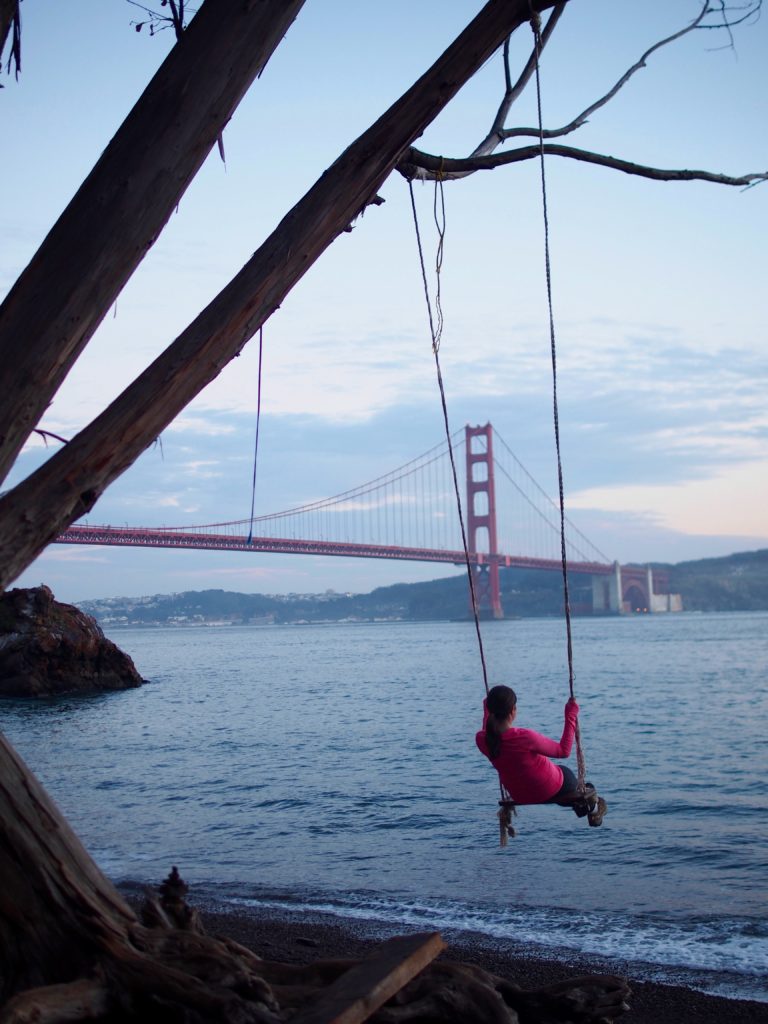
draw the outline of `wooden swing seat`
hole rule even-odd
[[[568,794],[557,800],[546,801],[544,805],[549,804],[555,806],[572,807],[579,817],[588,813],[590,803],[598,796],[594,784],[586,783],[585,792]],[[507,809],[513,814],[517,814],[517,802],[511,798],[505,798],[498,801],[500,808]],[[583,806],[583,813],[580,812]]]
[[[590,825],[600,825],[606,809],[605,801],[600,801],[602,808],[597,804],[600,799],[594,786],[590,783],[586,783],[585,793],[573,793],[551,802],[552,806],[570,807],[579,818],[589,816]],[[506,837],[515,837],[515,830],[512,824],[512,817],[517,814],[517,803],[509,797],[498,800],[501,844],[506,846]]]

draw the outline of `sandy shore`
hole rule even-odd
[[[631,965],[601,964],[595,961],[537,959],[507,951],[500,952],[462,932],[461,936],[443,935],[450,946],[444,956],[449,959],[474,964],[527,988],[534,988],[575,976],[600,973],[621,974],[629,978],[632,988],[631,1011],[621,1019],[628,1024],[726,1024],[731,1021],[746,1024],[768,1024],[768,1004],[742,1000],[734,1000],[703,994],[688,987],[633,980]],[[247,907],[237,910],[199,906],[207,932],[216,935],[225,935],[247,946],[263,958],[289,963],[304,963],[327,958],[360,958],[391,934],[401,933],[407,929],[385,931],[377,924],[327,917],[282,914],[268,917],[260,910]]]

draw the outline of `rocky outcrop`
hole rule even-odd
[[[130,658],[105,636],[95,620],[73,606],[57,602],[48,586],[26,589],[14,589],[0,595],[0,697],[39,697],[70,693],[84,693],[117,690],[140,686],[143,681]]]

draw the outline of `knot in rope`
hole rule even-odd
[[[541,29],[541,13],[534,8],[532,0],[528,0],[528,4],[530,16],[529,20],[536,39],[538,49],[539,38]]]

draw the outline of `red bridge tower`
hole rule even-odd
[[[466,453],[467,521],[467,540],[470,552],[478,554],[478,562],[471,568],[478,609],[497,619],[503,618],[501,599],[497,543],[493,453],[492,444],[492,426],[488,422],[485,426],[465,427]],[[484,535],[478,541],[478,534],[486,530]]]

